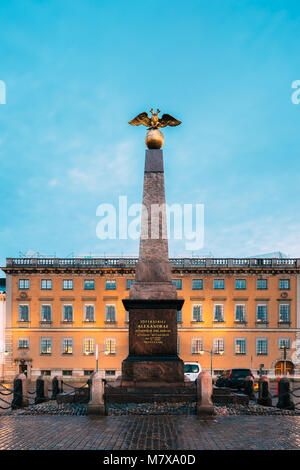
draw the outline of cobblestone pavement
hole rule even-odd
[[[239,449],[268,450],[287,449],[300,449],[300,416],[235,416],[215,417],[209,420],[202,420],[194,416],[112,416],[100,417],[78,416],[0,416],[0,449],[27,450],[53,449],[58,450],[80,450],[84,449],[95,450],[189,450],[206,449],[210,450]]]

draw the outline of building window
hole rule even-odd
[[[95,340],[92,338],[85,338],[84,341],[84,354],[86,355],[90,355],[94,354],[94,352]]]
[[[213,341],[213,353],[216,354],[223,354],[224,352],[224,338],[214,338]]]
[[[214,279],[214,289],[224,289],[224,279]]]
[[[201,279],[193,279],[192,282],[192,289],[195,290],[202,290],[203,288],[203,280]]]
[[[115,306],[113,305],[106,305],[106,312],[105,321],[108,322],[116,322],[116,315]]]
[[[41,308],[41,321],[44,322],[51,322],[52,320],[52,318],[51,305],[42,305]]]
[[[63,290],[72,290],[73,288],[73,280],[71,279],[66,279],[64,280],[63,281]]]
[[[214,321],[217,322],[224,322],[224,308],[223,304],[215,304],[214,307]]]
[[[30,287],[30,280],[28,279],[19,279],[19,289],[26,290],[28,290]]]
[[[197,322],[202,322],[202,305],[200,304],[196,304],[198,305],[193,305],[192,317],[192,321]]]
[[[173,285],[175,285],[177,290],[181,290],[182,288],[182,279],[173,279],[172,282]]]
[[[235,289],[246,289],[246,280],[244,279],[236,279],[235,282]]]
[[[95,281],[91,279],[88,279],[84,280],[84,289],[87,290],[94,290],[95,288]]]
[[[191,350],[192,354],[200,354],[202,351],[203,353],[203,338],[192,338],[191,345]]]
[[[244,338],[236,338],[235,341],[235,354],[240,355],[245,355],[246,353],[246,339]]]
[[[290,304],[279,304],[279,322],[284,323],[290,323]]]
[[[289,290],[290,288],[290,279],[280,279],[279,282],[279,289],[284,290]]]
[[[268,289],[268,286],[267,279],[257,279],[257,289],[260,290],[264,290]]]
[[[29,349],[29,339],[27,338],[19,338],[18,341],[18,349]]]
[[[62,375],[65,376],[72,376],[72,370],[62,370]]]
[[[63,308],[63,321],[66,322],[73,322],[73,306],[71,305],[64,305]]]
[[[264,322],[264,323],[268,322],[268,312],[267,305],[257,305],[257,314],[256,321],[259,322]]]
[[[108,377],[115,377],[116,373],[116,371],[114,370],[105,370],[105,376]]]
[[[19,321],[22,322],[29,322],[29,306],[27,305],[19,305]]]
[[[246,312],[246,308],[244,304],[237,304],[239,305],[235,305],[235,321],[238,322],[245,322],[246,319],[245,310]]]
[[[94,371],[95,370],[84,370],[84,376],[90,376]]]
[[[49,370],[41,370],[41,375],[46,376],[50,376],[51,375],[51,371]]]
[[[268,342],[267,338],[257,338],[256,341],[256,354],[259,355],[268,355]]]
[[[51,355],[52,353],[52,339],[50,338],[41,338],[40,341],[40,354],[43,355]]]
[[[41,289],[44,290],[51,290],[52,288],[52,280],[50,279],[42,279],[41,282]]]
[[[131,287],[131,284],[132,286],[135,282],[135,280],[133,279],[127,279],[126,282],[126,289],[128,289],[128,291]]]
[[[105,352],[108,354],[116,354],[116,339],[114,338],[107,338],[106,340],[105,338],[104,346]]]
[[[114,280],[106,280],[106,289],[109,290],[116,290],[116,281]]]
[[[287,348],[285,349],[290,349],[291,341],[290,343],[290,338],[279,338],[278,348],[281,350],[282,349],[285,347]]]
[[[178,310],[180,311],[177,311],[177,322],[180,323],[182,322],[182,310]]]
[[[71,338],[64,338],[62,342],[62,354],[65,355],[69,355],[73,354],[73,339]]]
[[[94,322],[95,320],[94,309],[94,305],[85,305],[85,321],[88,322]]]

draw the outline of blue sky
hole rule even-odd
[[[244,256],[281,250],[291,256],[300,256],[300,220],[299,201],[300,105],[291,104],[292,82],[300,78],[300,3],[296,1],[167,0],[150,2],[129,0],[0,0],[0,79],[7,84],[7,105],[0,105],[0,177],[1,191],[0,262],[31,250],[64,257],[72,254],[137,254],[138,242],[119,240],[102,241],[96,237],[96,207],[102,203],[117,203],[119,195],[127,195],[130,203],[141,202],[145,128],[128,126],[127,122],[140,112],[158,107],[183,121],[180,127],[166,129],[164,150],[167,202],[205,204],[205,242],[200,254],[211,253],[216,256]],[[170,256],[187,255],[183,242],[170,241]]]

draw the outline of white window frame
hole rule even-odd
[[[23,302],[18,304],[18,322],[25,323],[31,322],[30,321],[30,305],[29,303],[25,303]],[[28,308],[28,320],[25,320],[27,321],[21,319],[20,312],[21,314],[20,309],[20,307],[24,307],[22,306],[27,306]]]
[[[64,356],[73,356],[74,354],[74,342],[73,337],[63,337],[61,341],[61,354]],[[71,340],[72,342],[72,353],[64,353],[64,341],[66,340]]]
[[[214,303],[213,312],[213,321],[217,323],[221,323],[225,322],[225,311],[224,304],[222,303]],[[222,320],[216,320],[216,308],[217,306],[221,306],[221,308]]]
[[[239,322],[241,323],[246,322],[247,307],[245,303],[236,303],[235,306],[235,310],[234,314],[235,322]],[[243,307],[244,313],[243,311],[244,315],[244,319],[242,320],[237,319],[237,307]]]
[[[200,353],[204,351],[204,344],[203,337],[198,337],[194,338],[195,337],[191,338],[191,354],[193,355],[202,354]],[[200,342],[200,346],[201,346],[199,349],[194,347],[195,343],[197,344],[197,342]]]
[[[30,338],[28,337],[19,337],[18,340],[18,349],[24,349],[29,350],[30,348]],[[20,341],[27,341],[28,345],[29,346],[25,348],[21,348],[20,345]]]
[[[202,322],[203,320],[203,304],[201,303],[193,303],[192,306],[192,322]],[[194,310],[195,306],[196,308],[200,308],[200,320],[195,320],[194,317]]]
[[[62,322],[67,323],[73,323],[74,321],[74,310],[73,303],[63,303],[62,306]],[[64,317],[64,307],[72,307],[72,321],[65,320]]]
[[[51,323],[52,321],[52,304],[46,303],[41,303],[40,308],[40,321],[43,323]],[[45,306],[50,307],[50,320],[44,320],[42,317],[42,313],[44,305]]]
[[[63,279],[63,284],[62,286],[63,290],[73,290],[74,288],[74,280],[72,279]],[[72,283],[72,287],[64,287],[64,284],[65,282]]]
[[[217,355],[221,353],[219,352],[216,351],[221,351],[223,355],[225,352],[225,338],[223,337],[214,337],[213,340],[213,347],[212,349],[214,354]],[[218,341],[222,341],[223,343],[223,350],[219,350],[221,349],[218,347],[216,347],[216,343],[220,342]]]
[[[256,306],[256,322],[259,323],[268,323],[269,312],[268,311],[268,303],[257,303]],[[258,319],[258,307],[266,307],[266,320],[264,321],[260,319]]]
[[[287,350],[290,350],[291,348],[291,338],[289,337],[280,337],[278,340],[278,349],[282,351],[284,349],[280,347],[280,342],[283,341],[288,341],[289,345],[289,347],[287,347]]]
[[[86,303],[88,304],[84,304],[84,322],[93,323],[95,323],[96,319],[95,321],[95,304],[93,303]],[[93,307],[93,320],[88,320],[87,317],[87,307]]]
[[[53,350],[53,346],[52,337],[45,336],[41,336],[43,337],[40,337],[40,355],[44,356],[45,355],[52,355]],[[42,353],[42,340],[50,340],[50,352],[48,353],[49,352],[45,353]]]
[[[108,323],[116,323],[117,321],[117,315],[116,304],[105,304],[105,322]],[[115,318],[112,322],[112,320],[108,320],[107,317],[107,308],[110,307],[114,307],[114,310]]]
[[[41,290],[52,290],[52,283],[52,279],[45,279],[41,278]],[[43,282],[47,283],[46,284],[47,287],[44,287],[43,286]],[[49,287],[47,286],[49,282],[51,286],[51,287]]]
[[[109,337],[104,339],[104,349],[107,353],[109,355],[116,355],[117,353],[117,338],[113,338]],[[107,345],[109,341],[114,343],[115,347],[114,345],[115,352],[110,352],[110,349],[112,348],[107,348]]]
[[[269,345],[268,338],[266,337],[259,337],[257,338],[256,339],[256,355],[259,356],[268,356],[269,354]],[[267,347],[267,353],[265,354],[258,354],[258,341],[262,341],[262,340],[266,341]]]
[[[30,288],[30,279],[26,278],[27,279],[21,278],[18,281],[18,286],[19,290],[29,290]],[[23,283],[28,282],[28,287],[20,287],[20,281],[21,281],[25,282]]]
[[[278,322],[281,323],[290,323],[291,321],[291,307],[290,303],[284,302],[280,302],[278,306]],[[289,314],[289,318],[288,322],[280,320],[280,310],[281,306],[288,306]]]
[[[83,354],[86,356],[90,356],[95,354],[95,338],[89,337],[84,337],[83,340]],[[87,352],[86,349],[86,341],[91,341],[93,346],[92,351],[93,352]]]
[[[235,355],[242,356],[248,355],[247,354],[247,338],[245,337],[238,337],[234,339],[234,351]],[[243,341],[245,344],[245,352],[241,353],[242,352],[237,352],[237,341]]]

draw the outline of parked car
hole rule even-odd
[[[232,369],[224,371],[217,379],[216,382],[216,386],[221,387],[227,387],[232,388],[243,389],[245,385],[245,378],[249,376],[251,376],[254,380],[254,377],[251,370],[250,369],[242,368],[235,368],[237,369]]]
[[[195,362],[187,362],[189,363],[184,363],[184,374],[188,379],[192,381],[196,381],[199,374],[201,373],[202,369],[199,363]]]

